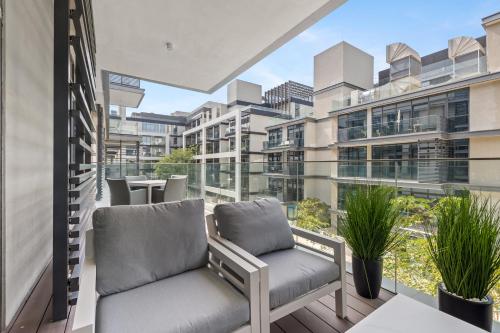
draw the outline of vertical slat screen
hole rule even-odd
[[[96,134],[97,122],[103,118],[98,116],[99,105],[96,105],[95,88],[95,45],[91,1],[87,0],[55,0],[54,55],[54,209],[54,275],[53,279],[54,297],[53,309],[55,320],[67,318],[68,305],[76,304],[79,286],[80,265],[83,259],[85,242],[85,231],[89,228],[92,214],[95,206],[96,188],[96,151],[97,139]]]

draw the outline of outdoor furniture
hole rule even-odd
[[[240,202],[217,205],[214,209],[214,214],[206,217],[208,230],[211,237],[257,268],[260,274],[260,290],[261,332],[269,332],[271,323],[330,293],[335,292],[336,306],[336,315],[343,318],[346,314],[345,245],[343,240],[324,236],[295,227],[291,227],[282,211],[281,203],[275,199],[263,199],[252,202]],[[313,247],[313,242],[332,249],[334,254],[324,252],[318,248]],[[308,244],[296,244],[292,235],[308,240]]]
[[[178,201],[186,199],[187,183],[187,176],[174,176],[171,178],[167,179],[166,183],[163,189],[156,188],[152,189],[152,202],[154,203],[165,202]]]
[[[110,206],[125,205],[132,205],[147,204],[147,191],[144,189],[131,190],[131,189],[126,179],[109,179],[108,177],[107,181],[110,192]]]
[[[125,179],[128,181],[140,181],[147,180],[147,176],[145,175],[140,175],[136,176],[125,176]]]
[[[127,183],[131,186],[139,188],[144,188],[147,192],[147,203],[152,203],[152,192],[153,188],[159,187],[163,187],[167,181],[163,180],[136,180],[134,181],[130,181]]]
[[[204,222],[204,202],[200,199],[151,205],[97,208],[93,216],[93,230],[88,231],[86,237],[86,253],[81,272],[79,294],[73,325],[73,332],[120,333],[186,332],[207,333],[241,332],[259,333],[259,304],[258,295],[259,274],[258,270],[215,241],[207,238]],[[224,268],[218,263],[224,262]]]
[[[140,175],[136,176],[125,176],[125,179],[128,181],[126,182],[135,181],[140,181],[147,180],[147,176],[145,175]],[[131,189],[137,189],[137,187],[135,187],[131,186]]]
[[[345,333],[423,333],[485,333],[486,331],[415,300],[401,294],[398,294],[386,303],[351,328]]]

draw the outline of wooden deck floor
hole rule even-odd
[[[364,299],[356,294],[353,284],[352,276],[348,273],[347,280],[347,300],[348,306],[346,319],[341,319],[335,316],[335,299],[333,295],[328,295],[293,313],[277,321],[271,325],[271,333],[329,333],[344,332],[394,296],[390,291],[382,290],[378,299],[372,300]],[[40,279],[29,298],[12,325],[12,326],[3,333],[70,333],[72,324],[73,308],[69,309],[69,320],[53,322],[52,317],[51,299],[52,290],[51,286],[52,272],[50,265]]]

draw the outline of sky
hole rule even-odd
[[[241,74],[238,78],[262,85],[264,91],[289,80],[311,85],[313,81],[313,56],[344,40],[374,56],[375,73],[388,67],[385,61],[385,45],[395,42],[404,42],[414,49],[422,56],[446,48],[448,39],[460,36],[478,37],[485,34],[481,24],[481,19],[500,10],[500,0],[348,0],[347,2],[293,39]],[[139,108],[127,111],[151,112],[163,114],[169,114],[175,111],[191,111],[207,101],[226,102],[226,85],[212,94],[207,94],[141,81],[141,87],[145,89],[145,96]]]

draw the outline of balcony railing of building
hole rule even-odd
[[[304,140],[302,139],[289,139],[291,140],[279,141],[264,141],[263,144],[263,149],[265,150],[274,149],[295,148],[299,148],[304,147]]]
[[[421,117],[409,118],[398,120],[372,124],[372,137],[376,137],[385,136],[407,134],[429,132],[443,131],[446,130],[444,119],[442,116],[435,115]]]
[[[121,75],[117,74],[110,74],[109,76],[109,80],[110,84],[114,84],[123,86],[136,88],[140,88],[140,81],[139,79]]]
[[[432,87],[478,75],[487,73],[486,60],[487,56],[481,56],[476,58],[458,63],[454,62],[450,59],[448,59],[422,67],[421,74],[413,76],[409,76],[390,82],[386,84],[366,91],[358,90],[353,91],[349,94],[335,98],[332,102],[332,111],[336,111],[348,107],[374,102],[380,100],[397,96],[407,93],[416,91],[420,89]]]
[[[352,140],[360,139],[368,137],[367,136],[367,127],[365,126],[354,126],[356,127],[340,128],[339,127],[338,134],[338,141],[341,142],[346,142]]]

